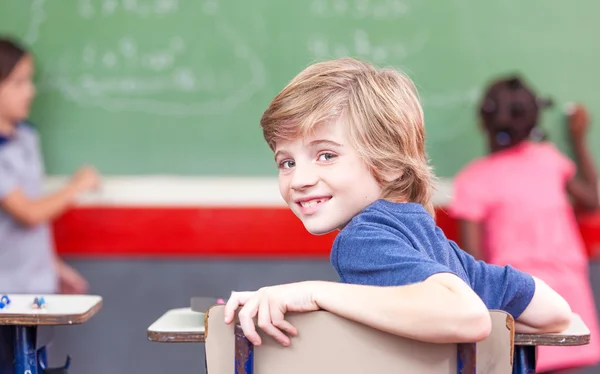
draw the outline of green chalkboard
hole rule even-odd
[[[349,55],[404,69],[418,84],[425,108],[429,152],[439,176],[452,176],[467,162],[484,153],[483,141],[476,124],[475,103],[485,82],[500,73],[521,72],[542,93],[552,96],[558,107],[544,115],[544,126],[564,150],[563,129],[559,107],[569,100],[583,101],[600,118],[598,94],[600,50],[593,41],[600,34],[599,1],[520,0],[491,1],[471,0],[252,0],[4,0],[0,2],[0,32],[15,34],[32,47],[36,58],[39,93],[31,119],[41,131],[48,171],[53,174],[71,173],[80,163],[93,163],[105,174],[275,175],[276,171],[269,148],[265,145],[257,122],[272,97],[298,72],[313,61]],[[596,158],[600,157],[600,140],[595,129],[591,134]]]

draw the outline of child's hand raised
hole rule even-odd
[[[579,141],[584,138],[588,128],[589,124],[589,116],[587,111],[585,107],[579,104],[573,104],[573,106],[568,109],[567,116],[569,131],[571,136],[574,141]]]
[[[227,302],[225,309],[225,323],[229,324],[233,322],[236,310],[242,305],[238,315],[240,324],[245,335],[252,344],[261,345],[261,340],[255,328],[253,318],[257,316],[257,325],[268,334],[284,346],[289,346],[291,342],[289,337],[285,333],[295,337],[298,333],[296,328],[284,319],[285,312],[306,312],[318,310],[318,306],[314,299],[314,293],[318,287],[318,283],[308,281],[261,288],[257,291],[249,292],[232,292],[231,296]]]

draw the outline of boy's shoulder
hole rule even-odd
[[[355,216],[351,220],[339,234],[350,233],[362,227],[371,227],[375,229],[390,230],[395,231],[404,229],[407,224],[413,224],[418,223],[420,219],[415,219],[416,216],[431,217],[422,205],[415,203],[401,203],[391,202],[384,199],[379,199],[374,202],[365,208]]]

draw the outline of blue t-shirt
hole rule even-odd
[[[437,273],[451,273],[456,275],[468,284],[479,296],[489,309],[504,310],[517,319],[529,304],[535,291],[535,285],[533,277],[510,266],[500,267],[476,260],[470,255],[459,248],[454,242],[447,239],[430,214],[418,203],[395,203],[380,199],[374,202],[353,218],[339,233],[334,242],[331,254],[331,262],[343,283],[384,286],[399,286],[420,282]]]

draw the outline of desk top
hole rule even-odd
[[[205,313],[196,312],[189,308],[180,308],[170,310],[165,313],[148,328],[147,335],[149,340],[155,342],[175,343],[180,342],[204,342],[204,336],[205,328],[204,323],[205,317]]]
[[[8,294],[11,303],[0,310],[0,325],[63,325],[80,324],[86,322],[100,310],[102,305],[102,297],[93,295],[52,295]],[[33,309],[32,305],[35,297],[43,297],[45,301],[45,308],[41,309]]]
[[[163,315],[148,328],[147,334],[150,341],[159,342],[204,342],[205,325],[204,325],[205,313],[196,312],[189,308],[180,308],[170,310]],[[570,327],[562,333],[550,334],[515,334],[514,345],[557,346],[563,346],[584,345],[589,343],[590,339],[590,333],[586,326],[578,315],[574,314],[572,323]]]
[[[590,331],[582,320],[579,315],[573,314],[571,323],[568,329],[560,333],[548,334],[515,334],[514,345],[552,346],[573,346],[590,344]]]

